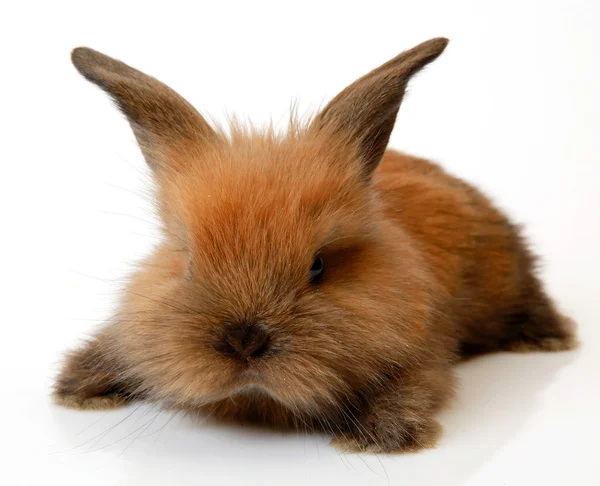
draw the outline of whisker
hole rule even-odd
[[[133,439],[127,446],[117,457],[121,457],[136,440],[138,440],[143,433],[150,428],[156,419],[162,412],[163,411],[159,411],[149,422],[147,426],[142,430],[138,436]]]
[[[127,192],[138,197],[146,202],[153,204],[154,204],[155,201],[152,194],[150,194],[150,192],[143,193],[138,191],[134,191],[127,188],[123,187],[110,183],[105,182],[104,184],[111,187],[122,191]]]
[[[86,445],[93,441],[99,437],[103,437],[105,436],[116,427],[125,421],[138,411],[142,404],[139,404],[136,408],[125,417],[112,426],[107,430],[100,433],[80,444],[72,448],[67,450],[51,453],[48,455],[55,455],[68,453],[76,450]]]
[[[132,432],[121,438],[115,441],[100,447],[83,452],[87,454],[102,450],[112,446],[126,439],[145,427],[154,420],[156,419],[156,416],[151,419],[143,424]]]
[[[331,426],[326,418],[323,418],[323,421],[318,415],[317,419],[325,431],[329,433],[333,439],[336,435]],[[348,471],[349,470],[348,465],[347,466],[346,461],[350,462],[343,452],[336,448],[335,449],[340,459]]]
[[[153,221],[140,217],[123,213],[116,212],[110,211],[102,210],[99,212],[106,214],[114,215],[124,217],[135,219],[146,223],[152,225],[159,223],[158,228],[165,233],[170,236],[176,239],[183,244],[187,244],[187,242],[180,236],[167,230],[159,221]]]
[[[157,430],[158,434],[155,439],[154,442],[156,443],[160,437],[160,436],[162,432],[172,421],[180,412],[181,411],[174,411],[176,412],[172,412],[170,418],[163,424],[164,425]],[[156,434],[156,432],[151,433],[153,434],[149,434],[146,436],[142,437],[142,439],[150,436]]]
[[[95,420],[94,421],[79,432],[75,435],[79,436],[86,431],[106,417],[110,412],[111,411],[106,411],[102,416]]]
[[[107,437],[110,432],[115,429],[115,427],[119,425],[119,423],[117,423],[98,438],[95,442],[90,445],[87,452],[91,452],[95,446],[101,442],[105,437]],[[142,417],[147,414],[147,410],[142,413],[140,417],[136,418],[133,423],[132,426]],[[141,405],[141,403],[138,407],[138,409]]]
[[[147,299],[156,303],[162,304],[180,312],[187,310],[192,312],[197,315],[201,315],[200,312],[190,307],[167,298],[157,299],[129,290],[128,292],[139,297]],[[120,286],[113,283],[108,280],[96,277],[79,272],[73,271],[75,273],[88,278],[100,281],[108,285],[110,285],[118,289]],[[182,306],[179,309],[176,304]]]

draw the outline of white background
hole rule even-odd
[[[599,485],[598,440],[600,433],[600,265],[599,261],[600,161],[600,1],[483,1],[245,2],[104,2],[4,2],[0,8],[0,185],[2,318],[0,364],[1,482],[8,485],[299,484],[521,485],[542,484]],[[579,322],[583,348],[569,354],[493,355],[460,366],[461,387],[456,403],[440,417],[447,431],[437,449],[418,454],[386,457],[343,455],[328,446],[328,438],[198,424],[145,405],[112,412],[85,413],[56,408],[47,395],[60,355],[111,314],[122,277],[157,242],[156,224],[148,203],[149,177],[128,125],[102,93],[79,76],[68,60],[71,48],[84,44],[119,58],[167,82],[203,111],[222,121],[226,112],[250,117],[257,122],[282,122],[293,99],[298,99],[301,113],[320,105],[354,79],[412,45],[441,34],[452,38],[446,53],[413,81],[392,138],[392,146],[442,162],[447,169],[481,186],[525,228],[537,252],[544,256],[543,276],[559,305]]]

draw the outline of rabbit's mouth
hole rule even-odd
[[[250,363],[246,363],[236,371],[234,376],[225,388],[228,389],[226,393],[229,397],[234,397],[240,395],[253,395],[257,393],[272,395],[267,384],[264,374],[261,370],[260,367]]]
[[[227,397],[235,402],[235,398],[243,397],[247,398],[251,400],[263,400],[267,397],[278,402],[280,401],[271,389],[258,382],[251,382],[242,385]]]
[[[268,388],[254,383],[244,385],[230,396],[243,395],[248,395],[265,394],[270,395]]]

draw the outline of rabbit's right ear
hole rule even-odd
[[[177,163],[180,155],[191,148],[196,149],[211,143],[218,143],[219,137],[193,106],[177,93],[161,82],[121,62],[89,48],[80,47],[72,51],[72,62],[81,74],[109,94],[129,121],[147,162],[155,170],[162,170]]]

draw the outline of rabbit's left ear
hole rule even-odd
[[[217,142],[218,136],[192,105],[165,84],[119,61],[91,49],[82,47],[72,50],[72,62],[81,74],[87,79],[97,85],[110,95],[128,119],[148,164],[155,170],[161,170],[176,165],[178,161],[177,154],[181,154],[193,147],[195,149],[207,144]]]
[[[401,54],[359,79],[339,93],[317,116],[311,124],[311,129],[339,138],[343,142],[356,145],[362,173],[368,179],[381,160],[389,140],[409,79],[426,65],[436,59],[444,50],[448,42],[446,38],[436,38],[425,42]]]

